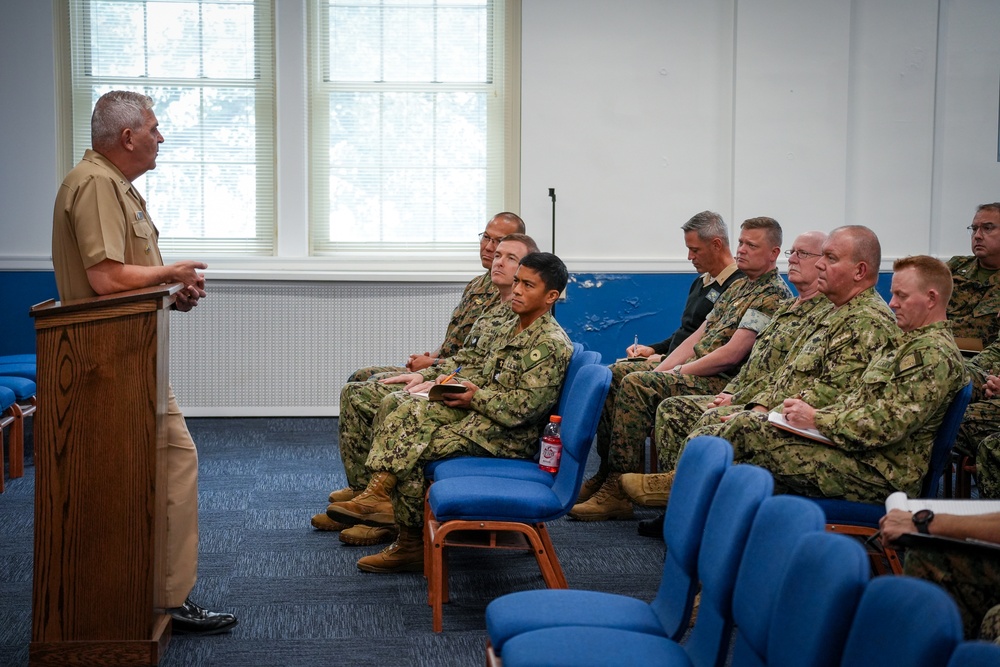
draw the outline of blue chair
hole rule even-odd
[[[23,424],[14,392],[6,387],[0,385],[0,430],[11,426],[9,440],[10,475],[12,479],[23,476]],[[2,441],[2,435],[0,435],[0,493],[4,492],[4,478],[3,474],[4,460]]]
[[[746,580],[755,576],[764,577],[760,589],[771,586],[760,599],[757,610],[765,613],[766,631],[770,631],[773,624],[797,614],[793,607],[801,605],[803,622],[814,620],[820,622],[854,608],[867,576],[863,550],[845,538],[824,534],[822,513],[808,501],[782,496],[765,499],[756,512],[740,565],[737,586],[755,590]],[[718,613],[714,599],[717,582],[710,578],[703,581],[701,607],[692,633],[684,645],[664,637],[636,631],[605,627],[571,626],[536,630],[515,636],[507,641],[502,655],[504,667],[523,667],[527,665],[660,665],[672,667],[717,667],[726,663],[733,620]],[[824,651],[827,647],[817,635],[825,629],[820,627],[802,636],[788,638],[794,645],[778,654],[782,660],[799,650]],[[762,664],[754,651],[735,652],[732,664],[737,667]],[[820,581],[813,570],[807,575],[802,570],[813,565],[836,568]],[[837,622],[830,641],[842,640],[849,623],[849,619]],[[822,660],[803,655],[785,665],[825,664]],[[719,495],[732,472],[750,466],[733,466],[720,486]],[[701,548],[701,555],[711,552],[713,545],[706,541]],[[799,544],[806,536],[817,537],[800,549]],[[776,586],[772,578],[775,573],[789,576],[788,582],[781,575]],[[810,587],[817,591],[815,595],[805,596]],[[731,592],[735,571],[729,575]],[[738,634],[740,619],[736,618]]]
[[[997,667],[1000,663],[1000,645],[983,641],[966,641],[959,644],[953,653],[948,663],[948,667]]]
[[[562,423],[563,452],[560,466],[552,485],[531,481],[488,476],[457,477],[433,482],[427,495],[425,514],[425,574],[428,579],[428,598],[433,610],[434,631],[442,630],[442,605],[448,598],[445,552],[449,546],[478,546],[482,548],[511,548],[528,549],[529,544],[547,586],[551,588],[566,588],[567,584],[544,523],[565,515],[574,503],[582,482],[586,461],[595,436],[600,413],[611,383],[611,370],[603,366],[591,364],[581,368],[570,388]],[[513,546],[504,545],[502,538],[513,533],[527,541]],[[471,534],[489,537],[485,543],[469,544],[460,539]]]
[[[946,466],[950,461],[952,449],[972,394],[971,382],[956,393],[935,436],[928,470],[923,479],[920,497],[932,498],[937,496],[941,478]],[[869,537],[876,533],[880,519],[885,513],[884,504],[863,503],[836,499],[813,499],[823,510],[826,516],[828,530],[844,534]],[[888,570],[895,574],[902,574],[902,565],[897,553],[891,549],[882,550],[873,544],[870,553],[873,571],[879,574],[887,574],[885,563],[888,562]]]
[[[466,456],[435,461],[425,466],[425,476],[435,481],[449,478],[481,475],[494,476],[534,481],[551,485],[556,477],[552,474],[539,469],[537,462],[533,460],[517,459],[504,459]],[[582,367],[593,364],[600,364],[602,355],[598,352],[576,349],[567,368],[559,403],[554,414],[564,415],[569,394],[569,389]]]
[[[940,587],[926,581],[904,576],[885,576],[873,578],[867,585],[853,620],[841,661],[842,667],[938,667],[946,665],[962,638],[963,628],[958,609],[948,594]]]
[[[0,359],[0,376],[12,376],[25,378],[36,382],[37,374],[37,367],[35,363],[19,362],[4,362]]]
[[[586,590],[532,590],[509,594],[492,601],[487,607],[485,617],[488,636],[488,653],[500,654],[506,641],[512,637],[532,630],[563,625],[588,625],[636,630],[677,640],[687,631],[694,598],[698,588],[697,568],[699,548],[712,502],[723,475],[732,463],[732,446],[721,438],[704,436],[692,440],[685,448],[678,463],[673,498],[667,509],[664,525],[664,537],[667,549],[660,586],[655,599],[650,603],[626,596]],[[731,531],[730,521],[717,521],[716,530]],[[716,515],[717,519],[736,520],[720,510]],[[744,512],[749,502],[738,507],[737,515]]]

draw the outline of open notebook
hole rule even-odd
[[[936,513],[960,515],[970,515],[1000,512],[1000,500],[970,500],[910,498],[903,492],[897,492],[888,496],[885,502],[886,512],[896,509],[912,512],[929,509]],[[1000,544],[991,543],[973,539],[959,539],[919,533],[909,533],[900,537],[897,542],[900,546],[923,549],[972,551],[982,554],[988,553],[994,557],[1000,555]]]

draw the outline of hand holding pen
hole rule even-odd
[[[457,374],[462,370],[462,366],[458,366],[453,372],[446,376],[443,379],[439,381],[439,384],[445,384],[449,382],[456,377]]]

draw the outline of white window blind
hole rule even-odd
[[[310,0],[308,57],[310,64],[309,92],[310,180],[310,254],[317,255],[364,252],[427,255],[439,252],[467,252],[476,246],[478,234],[492,214],[505,209],[505,152],[511,137],[508,75],[507,20],[504,0]]]
[[[108,90],[127,89],[150,95],[165,142],[161,145],[156,169],[141,177],[136,185],[147,201],[153,219],[160,231],[160,248],[167,254],[201,258],[214,255],[273,255],[275,250],[274,103],[273,8],[270,0],[69,0],[73,141],[74,159],[79,159],[90,145],[90,118],[95,101]]]

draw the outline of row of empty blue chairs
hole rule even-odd
[[[956,605],[940,587],[908,577],[880,577],[869,581],[868,558],[857,540],[824,531],[826,517],[815,502],[791,496],[771,496],[773,484],[770,473],[750,465],[732,465],[732,447],[719,438],[697,438],[684,448],[663,526],[667,549],[660,588],[652,603],[606,593],[572,590],[535,590],[511,594],[494,600],[487,608],[487,663],[512,667],[531,665],[611,665],[646,664],[718,667],[730,660],[732,665],[842,666],[893,665],[918,667],[999,664],[1000,647],[983,643],[962,643],[962,626]],[[700,584],[702,601],[692,630],[682,643],[689,626],[693,599]]]
[[[36,355],[31,354],[0,356],[0,428],[5,430],[10,427],[8,439],[9,465],[9,474],[11,479],[22,477],[24,470],[24,419],[34,413],[36,408]],[[0,492],[4,492],[5,484],[3,476],[4,460],[2,442],[0,442]]]

